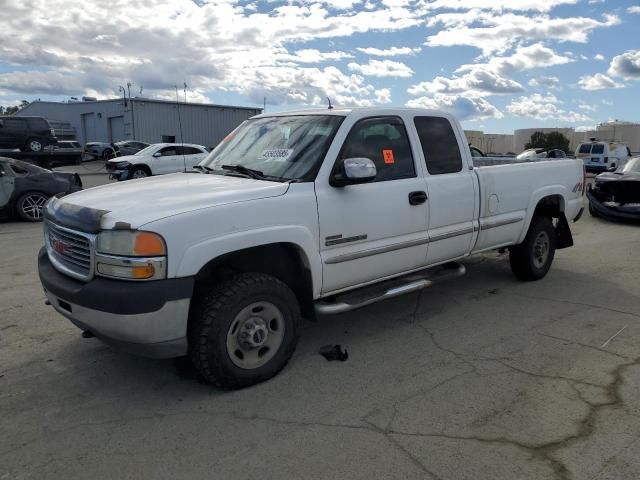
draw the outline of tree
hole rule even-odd
[[[570,153],[571,151],[569,147],[570,141],[565,135],[557,131],[546,133],[540,131],[536,131],[531,136],[530,142],[525,144],[525,149],[541,148],[545,150],[558,149],[565,151],[566,153]]]

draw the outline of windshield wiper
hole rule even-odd
[[[222,169],[237,172],[245,175],[251,178],[256,179],[267,179],[263,172],[257,170],[251,169],[241,165],[222,165],[221,167]]]
[[[207,173],[214,171],[213,169],[207,166],[200,165],[196,165],[192,167],[194,168],[192,169],[197,169]]]

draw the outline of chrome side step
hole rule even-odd
[[[465,266],[454,261],[443,265],[418,272],[402,277],[386,281],[356,290],[337,295],[332,301],[325,299],[320,300],[315,303],[315,309],[317,313],[326,315],[343,313],[381,301],[427,288],[438,282],[464,275],[466,271]]]

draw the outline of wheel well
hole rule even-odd
[[[142,169],[146,171],[149,175],[153,175],[152,174],[150,167],[144,164],[137,164],[130,167],[132,172],[133,171],[136,169]]]
[[[550,195],[543,198],[537,204],[534,212],[534,216],[538,215],[545,216],[553,218],[560,218],[563,213],[565,209],[564,200],[562,196],[558,194],[553,194],[555,195]]]
[[[223,255],[208,262],[197,274],[195,292],[200,288],[207,287],[224,280],[237,273],[252,272],[259,272],[274,276],[291,288],[298,299],[303,317],[311,319],[315,318],[315,311],[313,303],[313,288],[310,268],[306,256],[297,245],[289,243],[276,243],[243,249]]]

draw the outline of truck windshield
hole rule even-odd
[[[282,116],[259,118],[246,121],[224,139],[200,164],[205,170],[219,173],[232,171],[242,174],[241,169],[249,169],[260,172],[267,180],[313,180],[337,130],[345,117],[330,115],[303,115],[301,116]]]

